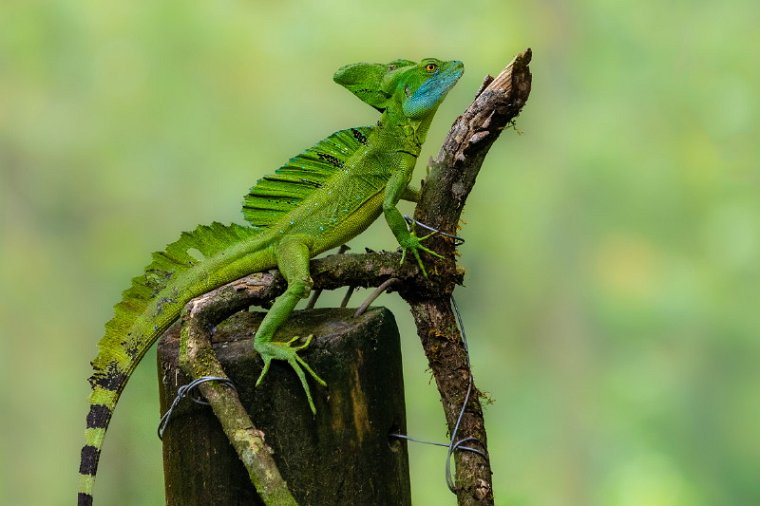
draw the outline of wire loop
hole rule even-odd
[[[465,241],[462,237],[452,234],[445,232],[425,224],[419,221],[408,215],[403,215],[404,220],[410,225],[414,224],[431,232],[450,238],[454,240],[454,245],[459,246],[465,243]]]
[[[208,405],[209,403],[201,398],[193,394],[194,390],[202,383],[213,381],[217,381],[225,384],[233,389],[236,389],[234,383],[228,378],[212,376],[204,376],[196,379],[187,384],[181,386],[177,389],[177,393],[171,404],[160,420],[158,428],[158,435],[159,439],[163,439],[163,435],[176,409],[183,398],[187,397],[195,403],[202,405]]]
[[[451,458],[454,452],[459,451],[465,451],[475,453],[486,459],[489,457],[486,452],[465,444],[474,442],[482,445],[479,439],[472,437],[457,439],[458,433],[468,404],[472,393],[473,383],[470,362],[469,350],[465,331],[461,314],[455,300],[452,295],[451,300],[457,323],[461,333],[467,361],[467,367],[470,372],[467,390],[460,410],[448,443],[442,443],[418,439],[407,435],[392,433],[388,436],[397,439],[401,439],[416,443],[425,444],[444,447],[448,448],[445,464],[445,477],[448,488],[452,493],[456,493],[456,486],[451,471]]]

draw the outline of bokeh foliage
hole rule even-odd
[[[467,270],[467,286],[456,293],[465,317],[478,385],[491,396],[487,418],[498,505],[696,505],[760,503],[760,352],[760,226],[758,12],[753,2],[541,1],[239,2],[125,2],[6,0],[0,4],[0,377],[0,504],[71,504],[74,495],[90,359],[119,293],[148,260],[148,254],[201,222],[239,220],[240,198],[256,179],[308,145],[339,128],[373,123],[376,114],[330,80],[333,70],[345,63],[431,56],[462,59],[468,70],[439,113],[421,161],[435,151],[452,119],[468,104],[484,74],[498,72],[513,54],[530,45],[534,51],[534,90],[516,131],[507,130],[489,155],[466,210],[461,261]],[[162,489],[155,372],[150,356],[130,383],[107,440],[96,496],[100,504],[160,504]],[[404,333],[410,433],[441,440],[446,427],[404,304],[388,296]],[[415,504],[455,504],[443,481],[443,452],[432,447],[411,447]],[[351,245],[393,248],[393,238],[381,222]]]

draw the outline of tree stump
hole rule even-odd
[[[315,335],[313,343],[300,354],[328,384],[327,389],[309,381],[318,413],[313,417],[297,377],[287,364],[274,362],[262,385],[254,388],[263,364],[252,348],[252,337],[264,314],[244,312],[234,315],[214,329],[213,345],[218,358],[237,390],[256,427],[263,431],[282,475],[300,505],[323,506],[339,504],[374,505],[411,505],[407,449],[404,442],[389,439],[389,433],[406,431],[403,379],[399,335],[392,313],[383,308],[372,308],[357,319],[349,309],[324,309],[297,311],[277,334],[276,339],[286,340],[295,335]],[[185,399],[174,413],[164,434],[163,447],[167,504],[180,506],[237,505],[262,505],[245,470],[210,409]],[[178,387],[191,381],[178,369],[179,327],[175,325],[161,340],[158,350],[161,408],[163,414],[174,398]]]

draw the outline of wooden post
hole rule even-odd
[[[340,504],[411,504],[407,450],[404,442],[389,439],[388,433],[406,430],[403,382],[399,336],[393,315],[385,308],[372,308],[360,317],[353,318],[353,309],[320,309],[295,312],[276,337],[285,340],[295,335],[315,335],[314,342],[300,354],[329,385],[326,389],[310,381],[317,410],[316,417],[311,414],[302,388],[294,372],[286,364],[274,363],[260,388],[254,387],[263,363],[252,349],[251,338],[264,313],[238,313],[216,327],[213,340],[217,356],[232,381],[257,428],[263,431],[282,475],[299,504],[321,506]],[[210,409],[185,400],[175,412],[164,435],[163,446],[167,505],[190,506],[261,504],[242,465]],[[178,326],[168,331],[159,344],[158,359],[162,414],[176,395],[177,388],[190,380],[178,368]]]

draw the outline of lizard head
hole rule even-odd
[[[464,72],[464,67],[461,61],[443,61],[432,58],[428,58],[418,62],[407,60],[396,60],[386,64],[376,64],[360,63],[344,66],[337,71],[334,77],[335,81],[345,87],[366,103],[382,112],[395,106],[400,108],[404,116],[414,119],[419,119],[435,111],[447,94]]]

